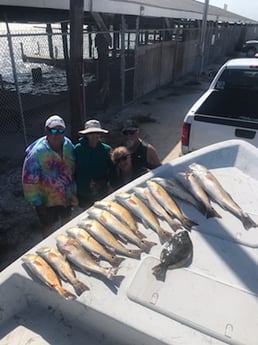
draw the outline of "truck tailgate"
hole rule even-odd
[[[189,151],[193,151],[211,144],[217,143],[223,141],[230,139],[242,139],[249,142],[258,148],[258,137],[257,133],[258,129],[258,123],[250,122],[241,120],[237,120],[220,117],[220,118],[207,115],[200,115],[198,114],[193,116],[193,119],[191,125],[191,134],[189,138]]]

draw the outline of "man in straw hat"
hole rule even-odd
[[[77,190],[79,201],[79,206],[83,208],[87,208],[93,204],[95,200],[99,200],[106,196],[109,192],[108,183],[110,172],[112,168],[111,153],[111,147],[101,141],[101,135],[108,133],[108,130],[102,128],[100,122],[95,119],[87,121],[83,130],[79,131],[81,137],[75,147],[76,165],[76,174]]]

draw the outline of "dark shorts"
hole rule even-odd
[[[90,207],[94,204],[95,201],[99,201],[106,197],[107,196],[109,192],[108,187],[104,186],[106,187],[100,189],[97,194],[90,194],[82,196],[83,195],[78,195],[79,205],[80,208],[86,209]]]
[[[85,209],[83,210],[87,209],[93,205],[96,200],[95,199],[93,196],[84,197],[82,196],[78,196],[79,203],[79,207]]]
[[[52,207],[46,207],[44,213],[41,213],[37,212],[38,218],[39,216],[40,222],[44,225],[51,225],[59,221],[60,221],[61,224],[65,224],[67,222],[71,219],[72,209],[71,207],[58,206],[54,206]]]

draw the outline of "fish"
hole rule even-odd
[[[134,249],[128,248],[123,245],[115,238],[111,232],[106,229],[103,225],[96,220],[94,219],[87,219],[83,220],[83,218],[77,225],[82,228],[84,229],[92,235],[95,239],[101,243],[109,250],[114,253],[115,252],[119,253],[126,256],[136,259],[140,259],[141,253],[144,251],[140,249]]]
[[[149,227],[157,233],[162,242],[167,239],[168,236],[167,231],[162,228],[154,214],[149,207],[146,206],[143,201],[142,201],[133,193],[125,193],[121,192],[115,194],[115,198],[123,205],[129,209],[135,216],[141,220],[145,227]]]
[[[161,186],[157,183],[153,181],[150,180],[146,182],[146,183],[152,194],[156,199],[167,211],[170,215],[175,217],[182,223],[184,227],[190,230],[192,226],[197,225],[199,225],[197,223],[188,218],[184,215],[175,201],[170,196],[162,186]]]
[[[174,269],[179,268],[184,266],[192,259],[193,253],[193,245],[188,231],[180,229],[174,233],[169,241],[165,245],[161,252],[160,259],[160,263],[152,268],[152,273],[156,278],[158,280],[164,282],[166,278],[166,274],[168,269]]]
[[[146,238],[146,235],[139,231],[138,229],[138,225],[135,219],[129,210],[122,206],[122,205],[115,201],[107,201],[101,200],[103,201],[96,201],[94,204],[95,207],[103,209],[110,212],[111,213],[124,223],[140,238]]]
[[[38,255],[30,253],[23,255],[22,260],[28,269],[40,280],[46,285],[51,288],[53,289],[63,297],[66,299],[76,299],[76,296],[67,290],[62,287],[60,279],[52,268],[43,258]]]
[[[148,207],[159,217],[165,220],[169,224],[171,228],[175,231],[181,227],[181,224],[171,217],[166,211],[157,201],[153,196],[150,191],[147,187],[136,187],[132,189],[135,192],[136,196],[140,198],[146,205]],[[165,241],[169,239],[171,235],[171,233],[164,230],[165,231],[160,234],[161,238],[160,239]]]
[[[255,228],[258,226],[256,222],[252,220],[250,216],[245,212],[242,209],[233,199],[230,194],[226,191],[214,175],[204,166],[196,163],[192,163],[189,167],[189,169],[193,174],[202,186],[211,199],[217,203],[224,209],[228,211],[238,218],[242,223],[245,229],[248,230],[251,228]]]
[[[202,210],[202,206],[184,187],[180,182],[173,178],[168,179],[159,177],[150,178],[152,182],[153,181],[157,183],[161,186],[167,191],[170,196],[179,198],[180,199],[186,202],[191,204],[195,207],[200,210]]]
[[[118,257],[113,254],[112,254],[105,249],[91,234],[84,229],[77,227],[71,227],[73,228],[68,228],[66,231],[68,235],[74,238],[79,241],[82,246],[87,250],[94,255],[98,257],[100,256],[110,263],[113,266],[119,266],[124,259],[125,258]]]
[[[102,266],[95,261],[90,254],[87,253],[79,242],[73,238],[63,234],[59,234],[56,238],[58,248],[63,255],[71,262],[76,266],[80,268],[84,273],[89,274],[93,272],[97,273],[105,277],[111,281],[118,271],[118,267],[106,267]]]
[[[192,173],[186,172],[182,172],[184,173],[178,173],[176,176],[182,183],[203,206],[202,207],[202,213],[208,218],[212,217],[216,217],[221,218],[221,217],[211,204],[208,196],[204,190],[199,182]]]
[[[146,252],[148,253],[151,249],[157,243],[148,241],[145,239],[141,239],[134,234],[129,227],[117,219],[114,215],[107,211],[96,208],[93,208],[88,210],[88,212],[89,216],[97,220],[114,234],[115,234],[124,238],[135,244]]]
[[[56,248],[46,247],[42,247],[38,249],[37,248],[36,253],[44,259],[56,272],[61,278],[62,280],[67,281],[72,285],[75,290],[76,294],[79,296],[85,291],[89,290],[89,287],[82,282],[78,280],[73,269],[72,268],[69,263],[65,258]]]

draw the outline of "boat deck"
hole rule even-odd
[[[139,229],[147,235],[148,240],[157,242],[149,254],[142,254],[141,260],[126,258],[122,263],[117,277],[113,283],[93,275],[88,276],[76,269],[77,277],[91,288],[75,300],[65,300],[55,292],[32,278],[25,269],[20,258],[0,274],[0,345],[10,343],[14,345],[20,342],[33,341],[40,345],[51,344],[85,344],[86,339],[88,344],[117,344],[180,345],[184,344],[199,345],[220,345],[224,344],[243,345],[256,345],[258,334],[258,278],[257,229],[253,228],[247,231],[237,218],[214,203],[215,208],[222,218],[206,218],[194,207],[182,201],[179,204],[186,216],[198,223],[190,233],[193,246],[193,260],[187,267],[168,271],[165,282],[157,281],[151,272],[151,268],[158,263],[162,246],[159,242],[157,234],[139,224]],[[258,196],[256,192],[258,187],[257,149],[248,143],[236,140],[217,144],[176,159],[158,168],[123,187],[120,191],[130,192],[135,185],[142,185],[154,175],[168,178],[177,172],[185,170],[190,163],[196,162],[207,166],[242,208],[251,216],[254,221],[258,222]],[[56,246],[56,234],[65,233],[66,229],[77,224],[88,215],[85,211],[35,247],[29,251],[34,253],[39,246]],[[64,282],[64,286],[72,292],[72,286]],[[166,222],[161,221],[161,225],[170,231]],[[114,199],[115,193],[110,195],[107,199]]]

